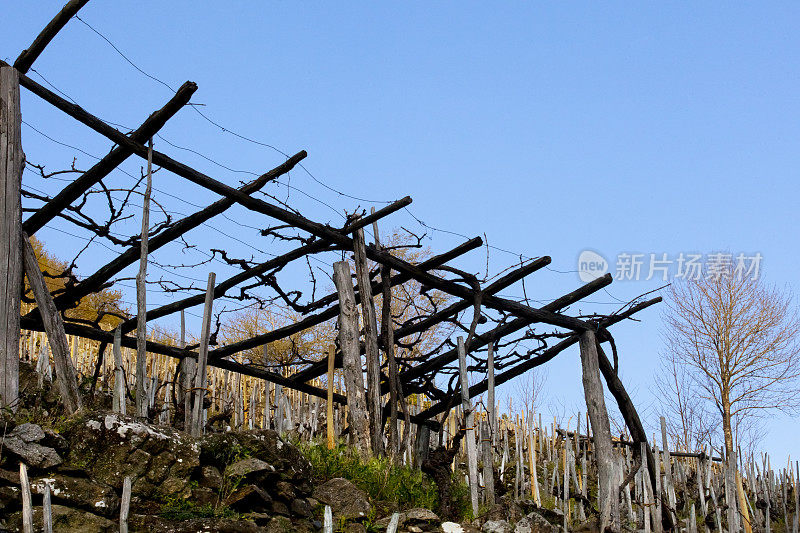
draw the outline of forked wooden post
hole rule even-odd
[[[191,431],[193,436],[200,436],[203,432],[203,406],[207,381],[207,366],[208,348],[210,335],[211,319],[215,278],[215,273],[211,272],[208,277],[208,281],[203,316],[195,384],[194,404]]]
[[[83,408],[78,388],[76,372],[69,354],[68,342],[61,316],[54,303],[51,294],[47,288],[35,254],[26,234],[22,232],[22,245],[25,271],[30,285],[33,290],[35,299],[46,330],[56,368],[58,385],[64,407],[68,413],[73,413]]]
[[[383,413],[380,386],[380,353],[378,349],[378,343],[377,320],[366,253],[366,248],[363,228],[356,231],[354,235],[354,252],[357,280],[364,325],[365,351],[367,371],[367,396],[370,421],[370,428],[371,446],[373,455],[378,456],[383,454],[382,428],[383,424],[382,413]]]
[[[335,360],[335,346],[331,345],[328,351],[327,393],[326,417],[327,435],[327,445],[328,449],[333,449],[335,444],[333,413],[334,376]]]
[[[145,385],[147,369],[146,330],[146,281],[149,227],[149,205],[152,186],[152,138],[148,146],[147,169],[146,186],[143,201],[142,227],[141,232],[139,272],[136,277],[137,307],[137,329],[136,390],[136,416],[146,418],[148,414],[148,403],[146,398]]]
[[[600,533],[610,526],[616,529],[618,525],[610,523],[613,515],[612,507],[618,499],[616,489],[613,485],[614,477],[613,465],[614,461],[609,420],[605,404],[599,366],[596,337],[593,331],[587,330],[581,333],[579,342],[582,367],[582,378],[587,409],[594,438],[594,449],[598,472],[599,493],[598,498],[598,507],[600,511]]]
[[[19,356],[21,291],[23,275],[23,265],[21,243],[21,179],[25,158],[21,143],[21,122],[19,80],[17,71],[11,66],[1,66],[0,71],[0,144],[0,307],[0,373],[0,407],[9,407],[16,411],[19,388]]]
[[[457,337],[457,344],[459,363],[459,372],[463,411],[466,415],[466,432],[465,436],[466,444],[468,473],[469,485],[473,516],[477,516],[479,507],[478,494],[477,457],[474,422],[474,415],[472,408],[469,391],[465,346],[463,337]]]

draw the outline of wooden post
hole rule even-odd
[[[327,435],[327,445],[328,449],[334,449],[335,443],[333,413],[334,376],[335,360],[335,346],[331,345],[328,351],[327,393],[326,417]]]
[[[485,420],[482,423],[483,432],[482,444],[483,466],[483,472],[485,492],[484,501],[492,508],[495,504],[494,472],[492,443],[488,427],[490,423]]]
[[[212,313],[215,277],[215,273],[211,272],[208,277],[208,281],[203,314],[201,334],[196,374],[193,416],[192,421],[192,436],[200,436],[203,432],[204,421],[203,418],[203,407],[207,377],[207,361]]]
[[[53,533],[52,520],[51,492],[49,483],[45,482],[42,511],[43,515],[43,533]]]
[[[33,520],[32,501],[30,485],[27,472],[27,466],[23,463],[19,463],[19,472],[21,492],[22,502],[22,511],[23,533],[33,533]]]
[[[21,243],[21,179],[25,158],[21,144],[21,116],[18,72],[12,67],[2,66],[0,70],[0,142],[0,306],[0,383],[0,407],[9,407],[16,412],[19,389],[19,354],[21,293],[23,274],[23,265]]]
[[[378,456],[383,454],[382,422],[382,407],[380,387],[380,356],[378,348],[376,314],[366,254],[366,248],[363,229],[358,229],[354,235],[354,252],[356,273],[363,319],[364,323],[365,351],[367,367],[367,399],[370,421],[371,448],[374,455]]]
[[[497,416],[495,402],[494,359],[493,347],[494,343],[490,341],[487,346],[487,403],[489,423],[489,429],[492,447],[495,447],[497,443]]]
[[[149,205],[152,186],[152,139],[149,140],[148,147],[146,187],[143,202],[143,206],[139,269],[136,279],[137,303],[137,335],[136,396],[136,416],[146,418],[148,414],[148,403],[146,397],[145,384],[147,369],[146,333],[146,279],[149,231]]]
[[[381,264],[380,268],[382,288],[382,303],[381,334],[388,370],[390,399],[389,440],[390,454],[395,461],[399,450],[398,419],[398,390],[399,376],[398,367],[395,355],[394,334],[394,328],[392,316],[392,302],[391,267]],[[376,249],[381,250],[381,246],[377,219],[373,223],[373,231]],[[371,211],[374,216],[375,213],[374,206]]]
[[[470,494],[472,506],[473,516],[478,516],[478,509],[479,505],[478,498],[477,459],[474,422],[474,416],[470,399],[465,348],[463,337],[458,336],[457,341],[459,364],[460,385],[462,400],[462,409],[466,417],[465,423],[466,427],[466,432],[465,436],[466,444],[467,460]]]
[[[70,358],[67,338],[61,316],[55,306],[52,296],[46,286],[45,281],[32,247],[26,234],[22,233],[23,254],[25,271],[36,300],[38,309],[45,327],[53,355],[57,373],[57,381],[63,404],[68,413],[73,413],[83,408],[78,387],[76,374]]]
[[[121,326],[116,327],[114,333],[113,351],[115,364],[115,378],[113,400],[113,411],[125,415],[126,413],[126,403],[125,370],[123,366],[121,347],[121,339],[122,335]]]
[[[192,397],[192,389],[196,371],[196,360],[189,357],[185,357],[181,360],[180,367],[181,365],[182,388],[183,390],[181,399],[184,405],[184,430],[189,430],[191,425]],[[185,338],[185,317],[184,310],[181,310],[180,315],[181,332],[180,343],[181,348],[185,348],[186,344]]]
[[[326,505],[324,509],[323,532],[326,533],[333,533],[333,526],[332,511],[330,506]]]
[[[128,524],[127,522],[130,508],[131,494],[131,477],[125,476],[123,483],[123,489],[120,507],[120,533],[128,533]]]
[[[365,398],[359,341],[359,328],[358,315],[351,278],[349,265],[346,261],[335,262],[333,279],[336,286],[340,304],[339,323],[339,343],[343,360],[343,370],[346,386],[347,403],[350,419],[350,428],[354,443],[359,453],[364,457],[369,457],[371,449],[371,444],[369,418]]]
[[[612,506],[618,500],[617,493],[617,487],[613,486],[614,474],[613,463],[614,459],[611,438],[610,425],[604,399],[602,382],[601,381],[595,332],[588,330],[581,333],[580,340],[580,351],[582,367],[582,378],[587,408],[594,437],[594,449],[598,472],[599,493],[598,502],[598,507],[600,511],[600,533],[608,526],[618,529],[618,524],[611,524],[610,520],[613,515]]]

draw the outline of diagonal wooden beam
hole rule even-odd
[[[289,336],[332,319],[338,315],[340,305],[336,304],[322,312],[308,316],[295,323],[240,342],[218,348],[210,352],[210,356],[222,357],[269,343]],[[423,268],[431,269],[441,265],[454,258],[468,251],[481,246],[482,242],[480,238],[475,238],[447,252],[431,258],[419,265]],[[315,371],[323,367],[323,372],[308,378],[292,378],[301,381],[307,381],[324,373],[327,363],[323,361],[312,365]],[[392,281],[395,285],[409,280],[408,276],[395,276]],[[373,291],[381,291],[383,286],[381,281],[380,283],[373,283]],[[338,366],[341,367],[341,354],[337,354]],[[360,293],[356,293],[356,303],[360,302]]]
[[[320,240],[301,246],[282,255],[269,260],[237,274],[218,284],[214,289],[213,295],[215,299],[225,295],[228,290],[245,281],[275,268],[281,267],[292,261],[307,255],[339,249],[326,242]],[[201,304],[205,298],[204,294],[198,294],[159,307],[148,311],[146,317],[148,322],[166,316],[175,312]],[[349,233],[367,225],[400,209],[410,204],[412,200],[409,196],[393,203],[365,218],[354,222],[345,226],[342,231]],[[123,333],[129,332],[136,328],[138,318],[134,317],[121,324]],[[260,346],[263,342],[254,345]],[[231,352],[235,353],[244,349]]]
[[[57,34],[67,23],[89,0],[70,0],[45,27],[35,39],[31,45],[19,55],[13,66],[22,74],[26,74],[32,65],[45,48]]]
[[[54,197],[29,217],[23,224],[23,229],[30,235],[34,234],[54,218],[63,210],[75,201],[87,190],[99,182],[133,154],[128,147],[117,146],[109,153],[79,177],[70,183]],[[141,126],[130,135],[130,139],[135,142],[144,143],[159,131],[190,99],[192,95],[197,89],[197,85],[192,82],[186,82],[179,89],[173,97],[159,110],[150,115]]]

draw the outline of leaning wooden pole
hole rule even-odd
[[[44,28],[29,47],[21,53],[14,63],[14,67],[23,73],[27,73],[31,66],[49,43],[56,35],[68,22],[89,0],[70,0]]]
[[[208,277],[208,281],[202,323],[200,343],[198,354],[196,373],[196,379],[194,389],[194,401],[191,432],[192,436],[200,436],[203,432],[203,407],[207,381],[207,367],[208,347],[209,343],[213,301],[213,291],[215,280],[215,273],[211,272]]]
[[[27,235],[23,233],[22,236],[25,273],[31,287],[45,327],[51,348],[56,369],[56,377],[62,402],[67,412],[71,414],[83,408],[78,386],[76,372],[70,357],[68,343],[62,319],[54,304],[52,296],[47,287],[36,257]]]
[[[614,458],[613,454],[609,419],[605,404],[598,358],[596,337],[593,331],[586,331],[581,333],[579,342],[582,367],[582,378],[587,409],[591,423],[591,428],[594,435],[594,448],[597,465],[599,490],[598,499],[598,507],[600,511],[600,533],[604,531],[607,526],[617,530],[618,524],[611,524],[612,510],[614,502],[618,500],[617,491],[614,486]]]
[[[478,493],[477,452],[476,447],[474,421],[474,415],[469,394],[468,378],[465,345],[463,337],[457,337],[457,344],[459,363],[459,374],[462,399],[462,410],[465,415],[466,434],[465,432],[469,486],[473,515],[478,517],[478,506],[479,508]]]
[[[145,383],[147,379],[146,322],[146,279],[148,248],[149,224],[149,205],[152,186],[152,138],[149,142],[148,151],[146,185],[143,201],[142,228],[141,233],[139,270],[136,279],[138,327],[136,336],[137,342],[136,375],[136,416],[146,418],[148,414],[148,403],[146,398]]]
[[[1,66],[0,71],[0,306],[0,383],[0,407],[8,407],[16,411],[19,387],[19,355],[21,290],[23,275],[21,240],[21,179],[25,158],[21,143],[21,121],[19,79],[17,71],[13,67]]]
[[[360,355],[358,313],[351,278],[350,267],[348,263],[344,261],[334,263],[334,273],[333,277],[339,297],[340,312],[339,317],[339,342],[341,351],[343,355],[343,366],[350,426],[352,440],[358,452],[364,457],[369,457],[371,450],[370,427],[363,382],[363,375]]]
[[[335,349],[334,345],[329,346],[327,361],[328,361],[327,386],[326,419],[327,439],[327,449],[333,449],[335,445],[334,425],[333,416],[334,375]]]

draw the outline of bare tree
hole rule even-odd
[[[684,369],[698,396],[678,401],[684,405],[704,399],[719,412],[726,453],[736,450],[737,427],[745,427],[747,420],[762,416],[773,410],[792,411],[799,406],[798,383],[800,376],[800,322],[790,294],[767,285],[757,276],[743,275],[730,264],[710,275],[671,285],[665,324],[664,337],[666,342],[667,370],[670,362]]]
[[[667,421],[667,432],[676,449],[691,452],[699,452],[705,444],[710,443],[720,425],[719,421],[714,418],[707,402],[696,400],[703,393],[690,373],[691,368],[684,364],[674,351],[668,349],[662,355],[662,370],[656,377],[656,385],[661,413]]]

